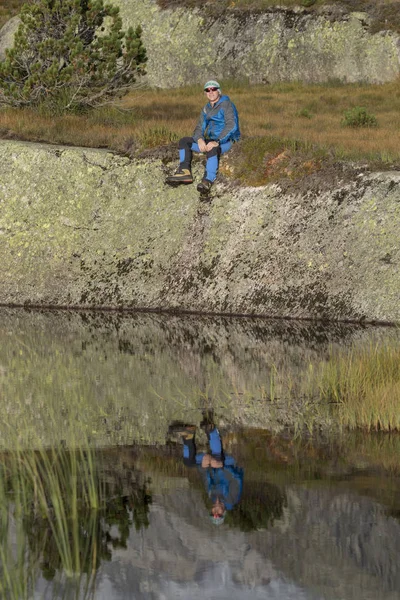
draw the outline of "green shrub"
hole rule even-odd
[[[6,51],[6,59],[0,63],[0,104],[18,107],[27,107],[45,105],[46,110],[57,114],[90,106],[102,105],[130,90],[137,77],[143,74],[146,60],[146,52],[141,41],[141,29],[129,28],[126,33],[122,31],[122,23],[118,8],[99,0],[33,0],[28,4],[24,4],[20,12],[21,23],[15,37],[14,47]]]
[[[368,113],[365,107],[357,106],[344,112],[344,116],[342,120],[342,126],[357,128],[362,127],[373,127],[377,126],[377,121],[375,116]]]

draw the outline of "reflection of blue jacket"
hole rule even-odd
[[[218,498],[224,503],[227,510],[231,510],[240,500],[243,486],[243,469],[237,466],[233,457],[228,455],[224,459],[224,466],[221,468],[199,468],[209,497],[213,503]]]
[[[209,141],[210,140],[217,141],[221,144],[231,141],[231,142],[238,141],[240,137],[239,120],[237,110],[235,106],[228,96],[224,95],[212,106],[208,102],[202,110],[198,123],[193,134],[193,138],[197,143],[199,138]]]

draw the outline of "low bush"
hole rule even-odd
[[[342,120],[342,125],[346,127],[358,128],[363,127],[377,127],[377,121],[375,116],[369,113],[365,107],[357,106],[344,112],[344,116]]]
[[[104,4],[104,0],[95,0],[92,4],[86,0],[59,0],[54,2],[50,0],[32,0],[21,7],[21,23],[15,36],[13,48],[6,51],[6,58],[0,65],[0,104],[21,108],[44,105],[45,111],[51,114],[62,114],[68,111],[101,105],[121,96],[132,88],[137,78],[145,72],[146,52],[142,43],[140,27],[123,31],[118,7]]]

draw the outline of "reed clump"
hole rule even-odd
[[[377,345],[364,348],[353,348],[348,352],[340,354],[333,353],[328,361],[321,364],[318,379],[319,393],[322,401],[333,410],[341,425],[349,429],[363,429],[369,431],[400,431],[400,414],[399,410],[400,402],[400,348],[395,346],[385,346]]]
[[[117,473],[111,471],[102,453],[95,452],[86,441],[79,449],[70,450],[60,446],[49,449],[14,451],[0,455],[0,597],[5,600],[20,600],[34,597],[35,584],[40,576],[48,581],[52,588],[52,597],[59,597],[56,591],[59,586],[74,592],[69,597],[89,598],[93,596],[97,571],[102,560],[111,560],[113,548],[126,547],[131,525],[138,529],[149,526],[148,515],[151,496],[147,488],[147,480],[129,477],[129,486],[122,487]]]
[[[87,449],[69,452],[60,447],[49,450],[29,451],[14,451],[0,456],[0,507],[1,521],[0,544],[0,596],[5,599],[30,598],[39,572],[48,580],[53,580],[58,570],[76,582],[85,572],[88,581],[94,576],[101,553],[97,546],[98,538],[90,529],[89,522],[96,529],[100,509],[104,507],[104,497],[103,488],[91,450]],[[16,540],[18,549],[16,555],[11,549]]]

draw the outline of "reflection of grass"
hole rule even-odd
[[[14,451],[0,458],[0,509],[2,516],[2,530],[0,538],[0,555],[2,567],[2,575],[0,579],[1,598],[30,598],[38,571],[47,579],[53,579],[57,570],[61,569],[67,577],[79,578],[82,573],[87,573],[87,583],[93,577],[101,555],[96,534],[99,509],[104,507],[104,495],[101,481],[89,447],[70,452],[59,447],[48,450],[22,452]],[[17,540],[18,552],[16,558],[12,552],[13,527]]]
[[[347,462],[361,469],[367,467],[378,471],[381,470],[391,475],[400,476],[400,436],[396,433],[371,432],[371,433],[360,431],[354,433],[350,433],[343,437],[343,443],[344,453]]]
[[[332,354],[329,360],[321,365],[319,376],[319,385],[321,398],[335,407],[340,424],[351,429],[358,428],[387,431],[400,429],[400,347],[391,347],[378,346],[362,348],[341,354]]]
[[[70,452],[59,446],[50,450],[28,451],[14,451],[0,456],[0,597],[6,599],[23,599],[32,597],[32,591],[39,574],[52,583],[53,591],[67,576],[68,586],[81,592],[80,597],[85,598],[92,597],[95,575],[102,559],[110,560],[113,547],[126,547],[130,526],[135,524],[136,530],[148,525],[148,507],[151,502],[146,481],[133,478],[130,472],[128,491],[123,492],[115,468],[111,477],[101,454],[96,454],[82,438],[82,448]],[[14,543],[17,547],[17,553],[12,552]]]
[[[62,570],[68,577],[78,577],[83,573],[87,573],[89,581],[96,569],[99,551],[96,545],[96,538],[88,528],[89,520],[96,529],[96,519],[91,519],[103,503],[101,484],[89,450],[67,452],[60,448],[55,448],[50,451],[13,452],[1,457],[0,466],[0,509],[2,516],[2,529],[0,537],[0,555],[2,567],[0,590],[2,598],[18,599],[31,597],[33,586],[39,570],[48,579],[53,579],[57,568]],[[18,550],[16,557],[12,553],[12,535],[16,535]],[[86,538],[82,531],[82,515],[85,515],[84,529],[87,533]]]

